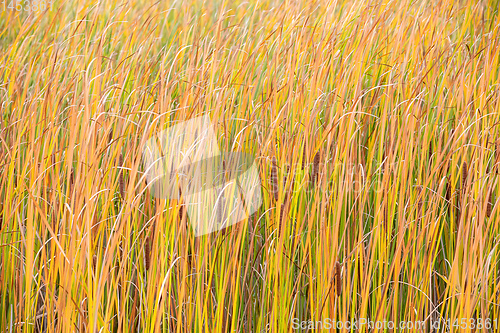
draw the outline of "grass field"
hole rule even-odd
[[[355,322],[363,320],[394,322],[396,328],[358,326],[358,332],[500,332],[500,209],[499,198],[500,150],[500,22],[498,1],[348,1],[306,0],[118,2],[56,1],[44,4],[26,1],[12,4],[7,0],[0,14],[0,332],[327,332],[326,319]],[[141,157],[145,141],[174,122],[209,114],[222,149],[255,155],[262,186],[263,206],[254,214],[234,226],[195,238],[182,200],[156,199],[146,185]]]

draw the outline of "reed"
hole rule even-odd
[[[337,261],[335,264],[335,271],[334,276],[335,276],[336,296],[339,297],[340,297],[342,293],[342,268],[341,264]]]
[[[125,172],[123,171],[124,163],[123,155],[121,153],[118,161],[120,169],[119,174],[119,190],[120,196],[124,201],[125,195],[125,186],[123,174]]]
[[[277,161],[274,155],[271,160],[271,168],[270,181],[271,193],[275,201],[278,201],[279,189],[279,181]]]
[[[495,204],[495,200],[494,193],[491,189],[488,194],[488,197],[486,211],[486,215],[489,219],[491,217],[492,211]]]
[[[321,156],[319,150],[314,156],[312,166],[310,177],[311,181],[312,181],[312,185],[315,185],[318,179],[320,166],[320,160]]]
[[[243,332],[293,332],[292,318],[314,322],[325,319],[424,322],[428,331],[431,317],[451,326],[440,331],[461,331],[461,319],[499,319],[500,266],[498,240],[500,221],[497,213],[500,122],[500,15],[495,1],[409,0],[381,1],[330,0],[298,1],[114,1],[56,0],[44,11],[18,11],[7,3],[0,10],[0,332]],[[191,225],[189,192],[177,198],[155,198],[150,184],[144,182],[143,148],[148,139],[171,125],[201,115],[209,115],[221,151],[252,154],[260,180],[262,204],[253,215],[224,230],[195,238]],[[12,1],[21,7],[34,1]],[[358,332],[372,332],[367,326]]]
[[[462,191],[464,192],[466,191],[467,183],[467,178],[469,173],[468,171],[468,167],[467,162],[463,162],[462,165],[461,171],[462,175],[461,177],[462,181]]]

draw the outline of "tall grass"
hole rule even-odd
[[[315,321],[327,318],[347,320],[427,321],[419,331],[430,331],[429,320],[500,319],[499,198],[500,133],[499,70],[500,50],[498,5],[497,1],[273,1],[91,2],[55,1],[51,9],[33,14],[5,9],[0,14],[0,332],[292,332],[292,318]],[[155,199],[148,190],[141,162],[142,147],[150,136],[177,121],[208,113],[215,125],[222,151],[242,151],[256,155],[262,183],[263,205],[255,215],[223,231],[195,238],[190,228],[183,200]],[[449,331],[464,331],[453,324]],[[364,326],[360,332],[378,331]]]

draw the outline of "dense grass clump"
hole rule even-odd
[[[43,11],[29,12],[4,7],[0,19],[0,332],[294,332],[293,320],[317,322],[324,319],[423,322],[423,327],[406,331],[430,332],[430,323],[439,321],[451,331],[463,331],[462,318],[475,322],[491,320],[491,331],[500,331],[500,288],[499,239],[500,102],[499,98],[500,24],[497,1],[326,1],[130,1],[55,1]],[[147,138],[176,122],[204,114],[211,116],[222,151],[241,151],[255,156],[262,183],[263,205],[245,221],[215,233],[194,238],[184,200],[155,199],[145,181],[141,153]],[[377,331],[364,325],[359,332]]]

